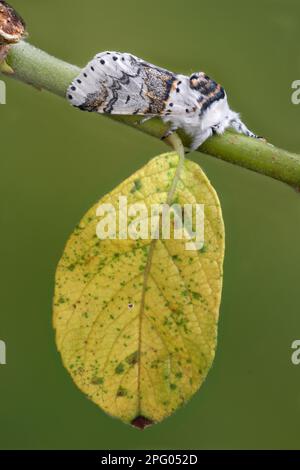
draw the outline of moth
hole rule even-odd
[[[198,148],[204,141],[214,134],[221,134],[228,128],[233,128],[238,132],[254,138],[260,138],[247,128],[240,118],[238,113],[231,110],[228,104],[226,92],[222,86],[202,72],[197,72],[189,76],[176,74],[147,62],[131,54],[107,51],[96,55],[73,81],[67,91],[67,98],[71,104],[85,111],[107,114],[143,116],[142,122],[158,116],[165,122],[170,124],[169,129],[162,138],[169,136],[178,129],[183,129],[191,138],[191,150]]]

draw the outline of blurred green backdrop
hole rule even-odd
[[[300,368],[291,364],[291,342],[300,338],[299,282],[300,238],[300,194],[285,185],[254,173],[197,153],[189,156],[203,167],[218,192],[222,204],[227,234],[224,286],[219,327],[219,341],[215,363],[203,387],[187,406],[165,421],[141,433],[107,416],[79,392],[64,369],[55,347],[51,318],[51,308],[55,269],[69,234],[85,212],[93,203],[154,156],[166,150],[163,143],[99,116],[77,112],[61,99],[7,78],[7,105],[0,107],[1,157],[0,161],[1,281],[0,339],[7,343],[7,366],[0,366],[0,448],[70,449],[158,448],[210,449],[219,448],[300,448],[299,432],[300,410]],[[300,78],[299,34],[300,30],[300,5],[298,0],[205,1],[154,0],[148,1],[50,0],[10,0],[27,21],[31,42],[58,57],[82,66],[97,52],[108,49],[131,52],[154,63],[182,73],[203,70],[223,84],[227,90],[232,107],[239,112],[250,128],[276,145],[300,153],[299,125],[300,107],[291,103],[291,82]]]

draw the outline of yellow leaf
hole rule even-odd
[[[65,365],[78,387],[94,402],[109,414],[140,428],[163,420],[189,399],[201,386],[213,361],[216,345],[218,315],[221,295],[224,248],[224,229],[220,205],[215,191],[198,165],[186,160],[174,194],[173,202],[180,204],[204,204],[205,246],[198,250],[186,250],[186,239],[174,239],[144,240],[120,239],[118,230],[115,239],[99,239],[96,232],[100,219],[96,212],[100,204],[111,204],[118,208],[119,196],[127,196],[128,204],[145,203],[147,208],[154,204],[165,203],[178,165],[178,154],[168,153],[156,157],[103,198],[88,211],[68,241],[57,269],[54,305],[54,323],[57,345]]]

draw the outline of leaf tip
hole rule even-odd
[[[154,424],[154,422],[149,419],[145,417],[140,415],[141,416],[138,416],[131,421],[131,425],[138,429],[143,430],[147,427],[148,427]]]

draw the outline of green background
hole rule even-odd
[[[163,143],[100,116],[77,112],[62,99],[7,78],[7,106],[0,106],[0,210],[1,238],[0,251],[1,284],[0,337],[7,345],[7,366],[0,366],[0,447],[5,449],[26,448],[114,449],[157,448],[209,449],[220,448],[300,448],[300,368],[291,364],[291,342],[300,338],[299,284],[300,274],[300,195],[286,185],[199,153],[189,155],[203,167],[219,195],[223,209],[226,228],[226,252],[218,347],[215,362],[203,387],[188,405],[160,424],[141,432],[107,416],[83,395],[73,384],[56,351],[51,321],[51,310],[55,269],[69,234],[90,206],[154,156],[167,150]],[[300,106],[291,104],[291,83],[300,77],[299,33],[300,29],[300,5],[298,0],[213,1],[191,0],[184,2],[177,0],[126,1],[72,0],[10,0],[27,21],[31,42],[58,57],[82,66],[97,52],[105,50],[128,51],[171,70],[188,74],[202,69],[226,87],[231,106],[238,111],[251,129],[277,146],[300,152],[299,129]]]

